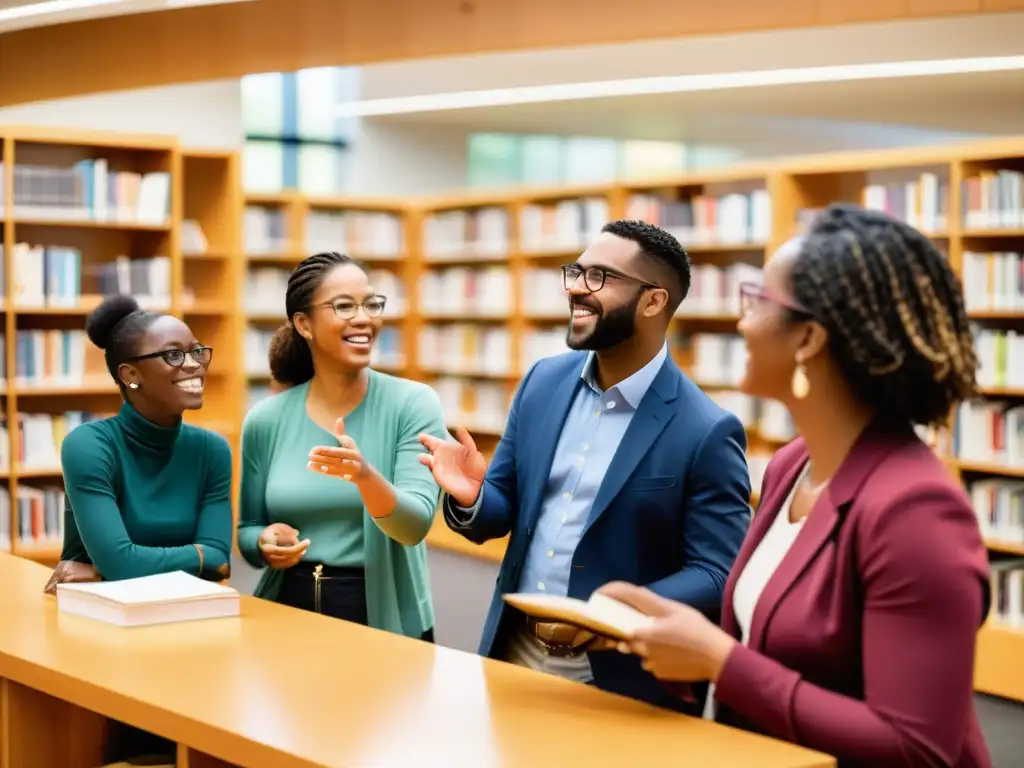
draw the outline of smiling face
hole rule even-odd
[[[195,410],[202,407],[205,380],[212,352],[204,349],[186,324],[174,316],[162,315],[152,322],[139,342],[135,358],[121,365],[118,372],[120,380],[127,386],[133,383],[138,387],[128,389],[133,404],[141,405],[150,412],[169,415],[179,415],[186,410]]]
[[[604,232],[581,255],[575,265],[580,273],[567,287],[571,316],[565,343],[573,350],[606,350],[630,340],[637,333],[638,307],[647,289],[645,280],[640,277],[639,246],[630,240]]]
[[[747,352],[746,370],[739,384],[739,390],[749,395],[787,401],[791,394],[794,369],[799,359],[804,362],[816,331],[809,315],[801,311],[791,291],[790,275],[800,255],[801,240],[794,239],[781,246],[769,260],[763,271],[763,283],[743,297],[743,313],[737,328],[744,340]]]
[[[332,361],[346,370],[356,371],[369,366],[372,348],[383,324],[379,313],[383,308],[383,299],[376,295],[365,272],[357,265],[349,263],[340,265],[327,272],[314,294],[308,311],[295,316],[294,321],[299,332],[309,341],[315,360]]]

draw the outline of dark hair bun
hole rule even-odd
[[[87,335],[94,344],[101,349],[106,349],[113,331],[120,321],[132,313],[140,309],[138,302],[133,297],[126,295],[114,295],[108,297],[88,316],[85,327]]]
[[[276,382],[289,387],[305,383],[311,379],[314,373],[311,353],[308,342],[295,330],[291,323],[286,323],[278,328],[271,339],[268,353],[270,372]]]

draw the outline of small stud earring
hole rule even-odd
[[[132,389],[138,389],[139,385],[135,382],[131,382],[127,385]]]
[[[809,393],[810,387],[810,383],[806,373],[806,368],[802,362],[797,362],[791,381],[791,389],[793,396],[797,399],[805,399]]]

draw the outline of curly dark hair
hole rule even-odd
[[[688,293],[691,282],[691,267],[689,255],[676,238],[664,229],[640,220],[619,220],[606,223],[601,231],[635,242],[639,247],[643,256],[651,261],[661,273],[665,273],[668,278],[668,284],[664,286],[669,292],[669,315],[675,312]]]
[[[94,345],[103,350],[107,369],[111,376],[123,391],[124,385],[118,375],[118,368],[128,360],[138,354],[141,341],[147,331],[154,321],[163,315],[160,313],[142,310],[134,298],[127,295],[111,295],[103,300],[87,317],[85,328],[87,335]]]
[[[918,425],[938,426],[945,425],[955,404],[975,395],[977,362],[970,323],[964,306],[961,283],[945,257],[928,238],[910,226],[887,215],[848,204],[832,204],[812,221],[790,274],[795,298],[828,332],[831,353],[857,396],[880,411]]]
[[[309,256],[301,262],[289,276],[285,300],[288,322],[278,328],[271,340],[269,350],[269,362],[271,374],[276,381],[285,386],[295,386],[309,381],[314,375],[313,361],[309,343],[296,330],[292,319],[298,313],[308,313],[315,293],[327,275],[336,268],[350,263],[367,273],[365,265],[349,256],[336,252],[324,252]]]

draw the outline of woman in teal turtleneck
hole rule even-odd
[[[188,326],[175,317],[141,310],[130,296],[113,296],[104,301],[87,319],[86,331],[91,341],[104,350],[108,370],[122,391],[123,403],[116,416],[80,425],[68,434],[62,444],[61,459],[67,498],[62,562],[51,581],[102,579],[117,580],[179,570],[210,580],[222,580],[229,576],[232,536],[231,479],[232,463],[229,445],[221,435],[182,422],[183,412],[202,407],[204,382],[213,350],[198,343]]]
[[[200,344],[186,324],[174,317],[142,310],[131,296],[113,296],[104,301],[89,317],[85,328],[91,341],[105,351],[106,366],[122,392],[123,403],[116,416],[78,426],[62,441],[61,460],[67,498],[63,558],[47,589],[62,581],[117,580],[179,570],[213,581],[229,577],[233,526],[231,500],[232,459],[227,440],[211,431],[182,423],[183,412],[202,407],[204,383],[213,350]],[[173,756],[174,743],[112,720],[108,740],[108,763],[145,755]]]
[[[271,370],[277,382],[292,387],[256,405],[246,417],[242,432],[242,475],[238,540],[240,552],[252,566],[267,568],[255,594],[295,607],[417,638],[431,640],[434,624],[424,541],[435,512],[440,492],[430,470],[420,462],[419,433],[447,436],[442,408],[436,393],[426,385],[377,372],[370,367],[371,350],[382,323],[386,298],[375,293],[365,269],[350,258],[334,252],[312,255],[299,264],[289,279],[285,301],[289,323],[280,329],[271,346]]]

